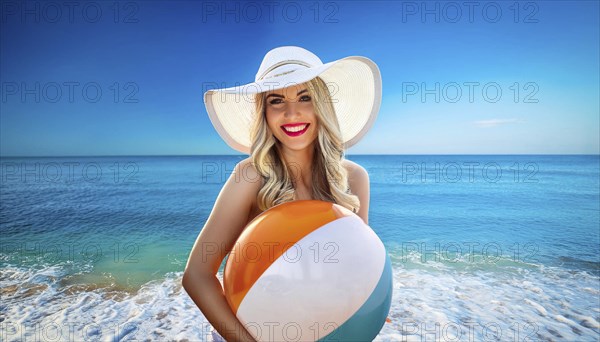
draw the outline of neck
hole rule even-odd
[[[293,182],[296,184],[300,183],[310,188],[312,173],[312,163],[314,152],[313,144],[302,150],[292,150],[288,149],[284,146],[282,146],[282,153],[285,163],[292,174]]]

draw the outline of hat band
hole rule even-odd
[[[309,68],[313,66],[303,61],[297,60],[287,60],[275,64],[273,65],[262,73],[262,74],[256,81],[270,78],[283,75],[291,72],[296,70],[290,70],[279,74],[269,75],[268,74],[283,66],[288,65],[297,65]]]

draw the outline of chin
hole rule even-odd
[[[315,141],[313,140],[312,142],[308,143],[302,143],[300,142],[291,144],[287,143],[281,143],[282,147],[284,147],[290,150],[297,151],[302,151],[306,149],[311,148],[314,146]]]

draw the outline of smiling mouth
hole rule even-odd
[[[281,126],[281,129],[289,136],[294,137],[299,136],[305,133],[310,125],[311,124],[305,123],[307,124],[289,125]]]

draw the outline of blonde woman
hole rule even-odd
[[[368,58],[354,56],[323,64],[316,55],[300,47],[284,46],[269,51],[264,58],[253,83],[236,87],[209,91],[204,95],[208,114],[218,133],[233,148],[250,156],[238,163],[216,199],[214,206],[191,251],[182,280],[183,287],[219,334],[213,333],[215,341],[222,336],[228,341],[255,341],[229,308],[217,275],[220,265],[247,224],[264,211],[276,205],[290,201],[312,199],[334,202],[352,210],[368,224],[369,200],[369,176],[363,167],[344,158],[344,150],[354,144],[366,133],[375,120],[381,100],[381,79],[378,67]]]

